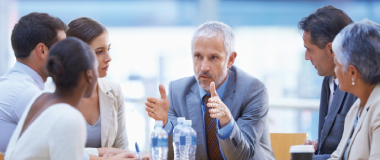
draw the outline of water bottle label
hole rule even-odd
[[[160,147],[168,147],[168,138],[160,138],[159,140],[158,138],[158,142],[157,146]]]
[[[180,139],[180,145],[196,145],[196,136],[181,136]]]
[[[152,138],[151,140],[151,144],[153,148],[158,146],[158,138]]]
[[[186,145],[186,136],[180,136],[180,145]]]
[[[175,133],[174,136],[174,140],[175,142],[179,142],[180,140],[180,133]]]
[[[196,136],[192,136],[192,141],[191,145],[197,145],[197,137]]]

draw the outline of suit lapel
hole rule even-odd
[[[321,136],[320,146],[322,146],[329,132],[336,117],[338,112],[340,109],[342,105],[343,100],[346,94],[346,92],[340,91],[339,87],[338,87],[335,92],[335,94],[331,103],[331,105],[327,114],[327,117],[324,123],[323,130]]]
[[[329,82],[332,77],[333,76],[329,76],[329,77],[324,85],[325,89],[325,91],[326,91],[324,95],[325,101],[320,103],[324,103],[322,105],[326,106],[327,107],[323,107],[321,111],[322,111],[322,115],[321,113],[323,120],[323,122],[321,128],[322,126],[321,130],[322,128],[323,130],[323,126],[326,120],[325,117],[327,116],[329,108],[329,103],[330,93],[330,89]]]
[[[101,146],[104,147],[108,147],[106,144],[110,131],[113,122],[113,118],[111,117],[114,117],[113,112],[113,107],[115,99],[111,95],[109,92],[110,92],[111,88],[109,88],[103,84],[102,84],[100,80],[98,84],[99,84],[98,95],[99,93],[99,103],[101,119]]]
[[[202,116],[202,112],[201,99],[199,95],[199,91],[198,84],[196,83],[195,82],[191,88],[191,90],[186,96],[186,105],[189,115],[189,117],[192,121],[192,126],[197,133],[197,147],[196,151],[197,155],[196,159],[205,159],[203,158],[208,156],[207,155],[205,137],[204,133],[205,133],[204,129],[204,125],[199,125],[204,123],[203,121],[204,117]]]
[[[330,76],[328,77],[327,77],[323,80],[322,89],[320,104],[319,117],[319,124],[318,135],[318,139],[322,140],[321,139],[323,126],[325,122],[325,117],[327,116],[328,106],[329,96],[330,92],[329,87],[329,79],[332,77]],[[318,145],[318,150],[320,150],[321,146],[321,140],[320,143]]]

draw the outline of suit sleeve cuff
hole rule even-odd
[[[167,122],[167,123],[164,128],[165,130],[168,134],[169,137],[172,133],[173,129],[173,125],[171,121],[170,120],[169,118]]]
[[[99,157],[99,154],[97,148],[84,148],[84,152],[90,155],[96,156]]]
[[[218,137],[222,139],[223,140],[224,140],[228,137],[229,137],[232,131],[235,124],[235,121],[232,117],[230,121],[226,126],[225,126],[222,128],[220,128],[220,124],[219,120],[217,121]]]

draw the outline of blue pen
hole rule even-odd
[[[141,156],[139,148],[137,142],[135,144],[136,152],[137,152],[139,156],[139,160],[141,160]]]

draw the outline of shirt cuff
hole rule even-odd
[[[84,152],[88,154],[93,155],[99,157],[99,154],[97,148],[84,148]]]
[[[171,135],[173,130],[173,126],[172,122],[168,119],[167,123],[164,128],[167,133],[168,133],[168,137],[169,136]]]
[[[218,137],[222,139],[223,140],[224,140],[228,137],[229,137],[232,132],[233,128],[235,124],[235,121],[232,117],[230,121],[227,125],[222,128],[220,128],[220,123],[218,119],[217,124],[218,124],[217,127],[218,131],[217,134],[218,132]]]
[[[90,160],[89,154],[85,152],[84,151],[82,158],[82,160]]]

